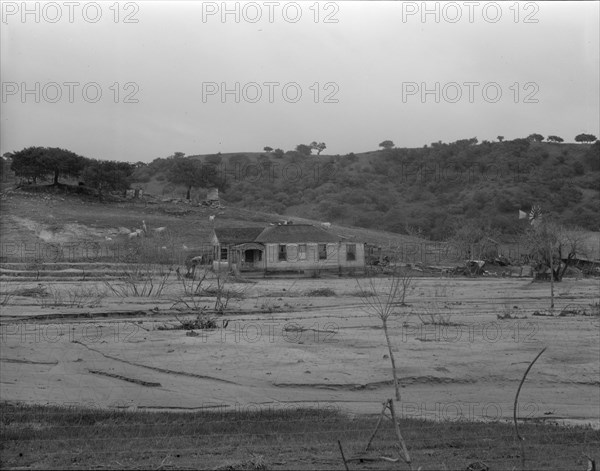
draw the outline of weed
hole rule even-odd
[[[183,289],[183,295],[176,299],[170,309],[185,309],[197,312],[203,312],[206,308],[202,300],[203,288],[202,286],[206,279],[208,274],[208,270],[204,270],[198,279],[193,278],[189,279],[185,277],[179,278]]]
[[[246,298],[246,288],[229,288],[228,285],[230,284],[231,278],[227,275],[217,273],[214,283],[204,290],[204,294],[216,297],[214,307],[215,311],[221,314],[227,309],[231,300],[240,300]]]
[[[180,324],[176,326],[170,328],[166,327],[159,327],[158,330],[208,330],[217,328],[217,323],[215,318],[210,316],[205,313],[199,313],[195,318],[191,319],[180,319],[179,317],[175,316]]]
[[[115,284],[105,280],[104,285],[114,294],[119,297],[148,297],[152,296],[156,298],[160,297],[169,278],[173,271],[172,266],[166,271],[162,265],[147,265],[141,264],[139,265],[133,264],[122,273],[121,280],[122,284]],[[157,274],[160,278],[155,286],[154,278]]]
[[[497,314],[497,319],[500,320],[510,320],[523,319],[527,319],[527,316],[519,316],[509,311],[505,311],[502,313]]]
[[[102,301],[106,296],[106,291],[102,291],[95,287],[76,287],[62,291],[51,285],[46,286],[48,287],[43,287],[45,294],[39,297],[39,303],[42,308],[64,307],[79,308],[88,307],[92,308],[100,306]]]
[[[502,312],[497,314],[497,319],[500,320],[509,320],[526,319],[527,317],[526,315],[522,316],[516,315],[518,314],[514,311],[518,309],[518,306],[513,306],[511,310],[510,306],[505,304],[503,308]]]
[[[434,325],[447,326],[458,325],[451,321],[453,313],[452,311],[444,311],[444,309],[449,309],[449,307],[445,305],[441,308],[436,301],[431,308],[426,309],[426,313],[422,314],[417,312],[417,315],[421,321],[425,325]]]

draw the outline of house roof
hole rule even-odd
[[[306,224],[289,224],[283,225],[270,226],[266,228],[256,237],[255,241],[262,243],[313,243],[338,242],[341,238],[319,227]]]
[[[256,238],[264,229],[263,227],[239,227],[237,228],[215,228],[214,231],[220,245],[221,244],[238,244],[248,242],[253,242]]]

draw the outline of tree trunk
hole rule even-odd
[[[191,190],[192,186],[190,184],[187,189],[186,199],[189,200],[191,199]]]
[[[388,347],[392,369],[394,383],[396,400],[400,403],[400,396],[398,380],[397,375],[394,355],[393,354],[391,341],[388,332],[387,323],[387,319],[383,318],[382,321],[384,332],[386,338],[386,342]]]
[[[552,252],[552,248],[550,245],[549,255],[551,275],[550,276],[550,281],[551,301],[551,309],[554,309],[554,261]]]
[[[53,185],[56,186],[58,185],[59,170],[55,170],[54,173],[54,178]]]
[[[568,268],[568,267],[572,265],[574,255],[573,254],[569,254],[562,269],[558,268],[556,281],[561,282]]]

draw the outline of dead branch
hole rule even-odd
[[[385,415],[385,412],[387,408],[387,401],[383,403],[383,408],[380,415],[374,431],[373,432],[365,448],[365,452],[369,451],[370,446],[378,431],[382,421]]]
[[[345,458],[342,446],[340,440],[338,440],[338,444],[342,458],[345,468],[346,471],[349,471],[349,467],[348,467],[346,458]]]
[[[534,364],[547,348],[548,347],[544,347],[537,355],[529,365],[524,374],[522,378],[518,388],[515,396],[513,412],[513,416],[515,431],[520,443],[521,449],[521,463],[522,469],[525,469],[524,439],[519,432],[517,418],[517,413],[518,399],[520,391],[529,372]]]
[[[395,412],[394,404],[392,398],[388,402],[396,434],[400,443],[402,451],[404,455],[404,460],[407,464],[410,470],[412,470],[411,458],[409,453],[405,442],[400,430]]]

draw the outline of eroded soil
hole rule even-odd
[[[344,278],[259,280],[231,286],[244,294],[231,302],[225,316],[215,316],[216,329],[189,331],[160,329],[180,325],[178,319],[191,318],[191,311],[177,311],[174,305],[184,294],[180,283],[169,279],[160,297],[118,297],[101,282],[3,282],[0,291],[25,293],[30,296],[12,295],[1,308],[0,393],[2,400],[41,404],[67,404],[152,410],[247,409],[269,409],[305,405],[336,408],[353,413],[379,413],[382,400],[393,396],[391,365],[380,320],[367,311],[358,292],[369,288],[367,280]],[[529,363],[543,347],[549,347],[532,369],[519,397],[520,418],[599,425],[600,384],[598,294],[598,280],[567,280],[557,285],[554,317],[549,315],[548,283],[533,283],[528,279],[466,279],[418,278],[406,299],[408,306],[398,306],[389,326],[401,385],[402,416],[447,419],[489,420],[512,417],[512,403],[520,380]],[[58,303],[51,302],[56,293],[83,287],[101,293],[90,305],[83,296],[76,305],[69,305],[66,293]],[[330,287],[336,296],[312,297],[311,290]],[[21,290],[37,288],[52,293],[41,298]],[[211,310],[215,298],[206,296],[195,301]],[[388,281],[380,277],[376,287]]]

